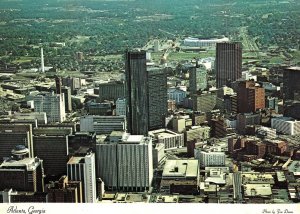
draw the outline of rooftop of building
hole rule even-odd
[[[270,196],[272,195],[272,191],[271,186],[270,184],[247,184],[243,186],[244,190],[244,196],[249,197],[259,197]]]
[[[199,164],[198,160],[167,160],[165,164],[165,165],[162,176],[165,177],[183,177],[181,178],[188,177],[196,177],[198,176]]]
[[[164,138],[171,137],[175,136],[182,135],[167,129],[159,129],[157,130],[149,131],[149,135],[153,135],[158,138]]]
[[[291,117],[287,117],[281,116],[283,117],[275,117],[271,119],[274,120],[280,120],[288,122],[293,122],[297,121],[293,118]]]
[[[294,174],[295,175],[296,175],[300,176],[300,161],[293,161],[288,167],[289,172],[293,172]]]
[[[84,157],[72,156],[69,160],[67,164],[77,164],[84,163]]]
[[[177,195],[161,195],[157,197],[156,200],[157,203],[174,203],[178,202],[178,200],[179,196]]]
[[[118,143],[121,144],[149,144],[147,143],[151,142],[151,138],[150,137],[146,137],[142,135],[132,135],[128,134],[127,136],[123,137],[123,141]]]
[[[283,171],[278,171],[277,173],[276,171],[277,178],[279,182],[283,182],[287,180],[286,179],[285,175]]]
[[[29,170],[33,170],[36,169],[36,168],[39,164],[40,163],[40,159],[36,158],[23,158],[25,159],[18,160],[10,159],[4,162],[0,165],[0,169],[3,168],[13,168],[26,167],[28,171]]]
[[[294,66],[286,68],[287,69],[293,71],[300,71],[300,67],[298,66]]]
[[[245,172],[243,173],[242,174],[242,180],[243,184],[273,184],[275,183],[272,174],[263,173],[249,172]]]

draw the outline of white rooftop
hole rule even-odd
[[[167,160],[164,168],[162,176],[165,177],[183,177],[181,178],[188,177],[197,177],[198,175],[199,164],[198,160]]]

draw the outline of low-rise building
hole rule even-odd
[[[164,144],[165,149],[170,149],[183,147],[184,145],[184,134],[176,133],[170,130],[166,129],[159,129],[157,130],[149,131],[149,136],[150,136],[154,139],[154,143],[155,141],[158,143]]]
[[[179,193],[180,194],[198,194],[199,192],[200,173],[199,168],[199,164],[198,160],[167,160],[163,171],[160,191],[169,194]]]

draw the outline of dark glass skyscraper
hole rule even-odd
[[[216,52],[216,78],[217,88],[219,88],[232,82],[237,80],[237,79],[241,78],[242,68],[242,48],[240,43],[217,43]]]
[[[127,126],[128,132],[134,135],[147,135],[149,128],[148,124],[149,122],[149,111],[148,88],[148,77],[146,67],[146,51],[130,51],[126,53],[125,59],[126,87],[126,91],[127,121]]]
[[[289,67],[284,69],[283,78],[283,92],[284,112],[284,116],[287,116],[292,117],[296,119],[300,119],[300,83],[299,85],[300,79],[300,67]]]

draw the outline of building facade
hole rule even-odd
[[[147,135],[149,128],[149,110],[148,89],[147,82],[148,84],[148,77],[146,67],[146,51],[133,51],[131,52],[126,52],[125,70],[126,82],[126,98],[127,110],[126,114],[127,118],[127,124],[128,132],[134,135]]]
[[[116,101],[116,116],[126,116],[126,99],[124,98],[118,98]]]
[[[50,123],[61,122],[65,121],[66,117],[65,110],[65,103],[64,94],[59,94],[50,93],[46,94],[43,94],[45,95],[40,94],[34,97],[34,111],[37,112],[45,112],[47,116],[47,121]]]
[[[113,140],[109,140],[106,142],[99,143],[96,145],[97,163],[97,176],[103,180],[107,189],[112,190],[142,192],[150,188],[153,176],[152,139],[141,135],[133,135],[125,134],[120,136]]]
[[[207,72],[204,66],[202,65],[197,66],[199,67],[191,67],[189,70],[189,90],[191,93],[195,93],[200,90],[203,90],[207,88]]]
[[[216,50],[216,72],[217,88],[219,88],[232,82],[237,80],[237,79],[241,78],[242,74],[242,47],[240,43],[232,43],[227,42],[223,43],[217,43]]]
[[[97,201],[96,194],[96,173],[95,168],[96,170],[95,161],[95,154],[93,153],[89,153],[84,156],[72,156],[69,160],[67,164],[67,173],[70,180],[75,181],[81,181],[82,183],[83,198],[83,202],[88,203],[94,203]]]
[[[149,108],[149,130],[159,129],[160,128],[164,128],[165,126],[165,118],[167,114],[168,109],[167,84],[167,76],[164,69],[158,68],[149,68],[147,69],[148,79],[148,86]]]
[[[149,132],[149,136],[153,138],[156,142],[157,143],[162,144],[164,145],[164,149],[170,149],[179,148],[184,146],[184,134],[176,133],[170,130],[164,129],[157,129],[159,130],[154,130]]]
[[[122,81],[114,81],[106,83],[101,83],[99,86],[99,97],[101,102],[105,100],[112,100],[116,101],[119,98],[124,98],[125,96],[125,83]]]
[[[21,160],[10,160],[3,162],[0,166],[0,190],[8,189],[12,188],[15,190],[19,191],[40,192],[44,192],[44,185],[43,160],[36,158],[25,158]]]
[[[300,75],[300,67],[289,67],[284,70],[283,81],[283,91],[284,111],[284,116],[292,117],[296,119],[300,119],[300,87],[299,83]]]
[[[262,87],[258,85],[253,81],[240,81],[238,85],[237,97],[238,99],[238,112],[241,113],[245,113],[256,112],[257,110],[264,109],[265,107],[265,89]]]
[[[109,134],[113,131],[125,131],[126,129],[126,120],[125,116],[102,116],[88,115],[80,118],[80,131],[87,132],[96,132],[96,134]]]

